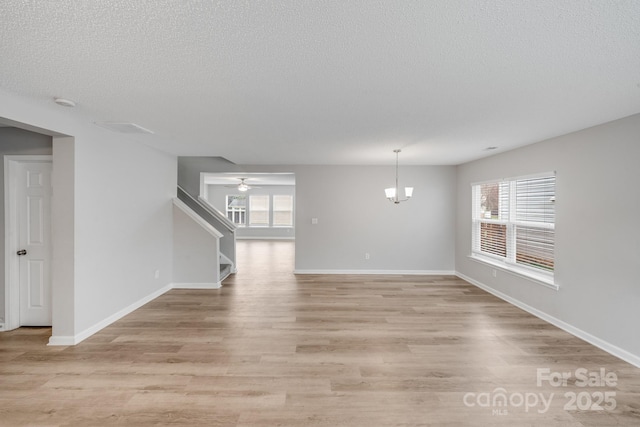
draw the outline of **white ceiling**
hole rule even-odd
[[[156,135],[136,137],[145,143],[177,155],[222,156],[238,164],[394,164],[393,148],[404,148],[399,161],[406,164],[456,164],[640,112],[640,0],[608,0],[464,1],[442,0],[267,0],[191,1],[159,0],[45,1],[3,0],[0,4],[0,87],[48,103],[56,96],[75,100],[78,106],[71,112],[92,121],[132,122],[154,131]],[[499,150],[485,151],[487,146],[497,146]]]

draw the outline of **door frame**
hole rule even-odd
[[[5,218],[4,222],[5,240],[5,257],[4,261],[5,271],[5,302],[4,325],[1,330],[7,331],[20,327],[20,294],[19,271],[19,258],[12,256],[19,243],[18,239],[17,194],[16,188],[18,165],[25,163],[53,163],[53,155],[4,155],[4,208]]]

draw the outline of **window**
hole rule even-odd
[[[249,222],[250,226],[264,226],[268,227],[270,223],[269,219],[269,203],[270,195],[251,195],[249,199]]]
[[[254,195],[226,195],[226,213],[228,218],[235,224],[239,226],[260,227],[293,227],[294,219],[294,210],[293,195],[271,195],[267,194],[261,195],[258,194]]]
[[[246,225],[246,196],[242,195],[226,195],[226,214],[228,219],[238,226],[242,226]]]
[[[473,231],[472,256],[490,262],[499,262],[501,267],[550,283],[552,282],[554,267],[555,201],[555,174],[547,174],[537,177],[491,182],[473,185],[472,189],[473,199]]]
[[[293,197],[290,195],[273,195],[273,227],[282,227],[293,226]]]

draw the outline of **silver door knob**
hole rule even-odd
[[[17,250],[17,255],[22,256],[22,255],[26,255],[27,253],[27,251],[23,249],[18,251]]]

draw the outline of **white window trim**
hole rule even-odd
[[[490,255],[475,253],[473,253],[468,256],[469,259],[516,275],[529,280],[537,284],[539,284],[555,290],[559,290],[559,286],[555,281],[555,277],[551,275],[535,269],[530,269],[524,266],[516,265],[506,262],[498,258],[491,257]]]
[[[243,211],[237,208],[237,207],[230,210],[228,205],[229,201],[228,198],[231,197],[242,196],[239,194],[228,194],[226,195],[225,196],[225,215],[228,217],[229,212],[236,213],[242,213]],[[236,223],[232,220],[230,220],[236,227],[243,228],[247,228],[247,218],[248,218],[246,205],[244,209],[244,215],[245,223]]]
[[[523,180],[541,178],[557,175],[555,171],[548,171],[546,172],[515,176],[509,177],[505,177],[493,179],[472,182],[471,187],[478,185],[492,183],[508,181]]]
[[[559,290],[559,286],[556,282],[555,277],[555,269],[553,273],[548,273],[543,270],[528,267],[515,262],[515,251],[511,252],[506,259],[476,250],[476,240],[475,224],[480,222],[506,225],[507,229],[507,246],[515,247],[515,234],[513,228],[518,225],[523,226],[535,226],[541,228],[551,229],[555,230],[555,224],[527,222],[523,223],[515,221],[504,220],[484,219],[477,218],[473,195],[474,187],[482,184],[540,178],[557,175],[555,171],[552,172],[540,173],[522,176],[490,180],[479,182],[475,182],[471,184],[472,192],[472,231],[471,254],[467,257],[472,260],[510,273],[555,290]],[[509,189],[510,193],[509,198],[509,217],[515,212],[515,185],[510,184]]]
[[[284,194],[256,194],[252,195],[246,195],[247,205],[244,210],[245,216],[245,224],[233,224],[237,227],[251,229],[249,228],[260,229],[270,228],[277,229],[295,229],[295,203],[291,210],[293,223],[290,225],[274,225],[273,223],[275,211],[273,207],[273,197],[277,195],[290,196],[294,204],[295,202],[294,195]],[[251,224],[251,219],[250,196],[268,196],[269,204],[269,208],[267,211],[269,215],[269,224]],[[234,194],[225,194],[225,203],[228,204],[228,197],[233,196],[237,196],[240,194],[234,193]],[[225,211],[225,215],[229,212],[227,207]]]
[[[293,195],[289,194],[277,194],[275,193],[271,195],[272,200],[271,209],[272,216],[271,219],[271,227],[280,229],[283,228],[294,228],[294,199]],[[291,225],[286,224],[286,225],[274,225],[276,214],[276,212],[290,212],[292,221]],[[276,205],[275,200],[276,197],[288,197],[291,202],[291,210],[286,210],[276,209]]]
[[[252,194],[248,196],[248,219],[247,223],[249,228],[271,228],[272,220],[272,198],[270,194]],[[259,212],[267,212],[267,219],[266,224],[260,224],[252,223],[253,219],[252,218],[253,214]],[[266,199],[267,209],[257,209],[252,206],[252,200],[258,200],[258,198]]]

